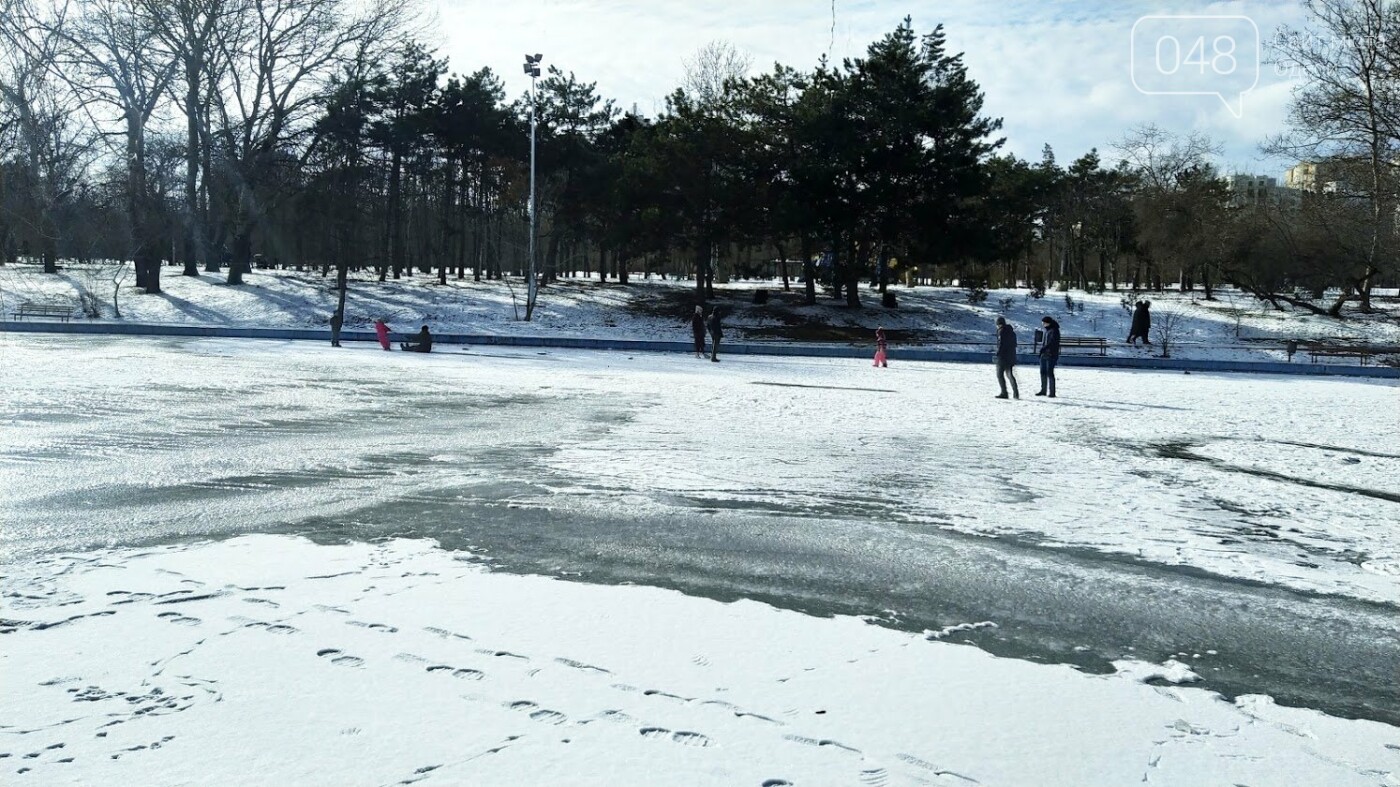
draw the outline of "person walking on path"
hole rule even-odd
[[[409,352],[430,353],[432,349],[433,340],[427,325],[423,325],[419,333],[415,336],[413,341],[402,343],[401,349]]]
[[[711,359],[712,362],[718,362],[718,352],[722,337],[722,327],[719,309],[720,308],[716,307],[712,309],[707,322],[707,326],[710,334],[712,344]]]
[[[1008,399],[1007,378],[1010,379],[1011,391],[1015,399],[1019,399],[1019,389],[1014,373],[1014,368],[1016,361],[1017,339],[1014,329],[1006,321],[1004,317],[998,316],[996,320],[996,335],[997,339],[995,359],[997,381],[1000,387],[1000,394],[995,398]]]
[[[384,318],[377,318],[374,324],[375,331],[377,335],[378,341],[384,351],[391,351],[390,331],[389,327]]]
[[[1044,335],[1044,341],[1039,352],[1040,366],[1041,388],[1035,395],[1056,398],[1056,382],[1054,372],[1060,353],[1060,327],[1057,321],[1046,315],[1042,320]]]
[[[877,327],[876,336],[876,351],[873,366],[878,367],[887,368],[887,339],[883,327]]]
[[[706,321],[702,306],[697,305],[692,316],[692,329],[696,359],[703,359],[705,351],[705,338],[707,330]]]
[[[1141,338],[1146,346],[1151,346],[1150,335],[1151,321],[1150,310],[1150,301],[1140,301],[1135,305],[1129,335],[1127,341],[1131,346],[1136,346],[1136,340]]]

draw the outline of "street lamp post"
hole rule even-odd
[[[530,189],[528,206],[529,228],[529,274],[525,320],[530,322],[536,301],[538,285],[536,261],[536,230],[537,220],[536,195],[537,92],[536,80],[541,74],[540,63],[542,59],[542,54],[525,55],[524,71],[531,79],[530,119],[531,127],[530,172]]]

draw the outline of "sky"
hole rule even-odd
[[[1260,142],[1284,129],[1293,82],[1256,56],[1281,25],[1306,26],[1301,0],[1160,3],[1135,0],[585,0],[427,0],[436,9],[429,39],[459,72],[488,66],[504,78],[512,97],[529,87],[520,65],[526,52],[543,53],[544,62],[591,82],[623,108],[654,116],[683,77],[685,60],[706,44],[721,39],[750,54],[760,72],[775,62],[811,69],[825,53],[835,60],[863,55],[866,47],[911,16],[916,34],[944,24],[952,51],[964,53],[969,72],[986,93],[986,114],[1004,119],[1005,151],[1037,161],[1045,144],[1051,144],[1061,165],[1096,147],[1108,164],[1118,160],[1112,149],[1132,127],[1150,122],[1173,132],[1202,132],[1220,144],[1222,171],[1280,176],[1291,162],[1263,155]],[[1204,91],[1226,93],[1233,109],[1221,97]]]

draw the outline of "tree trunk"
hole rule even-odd
[[[815,305],[816,301],[815,280],[815,266],[812,260],[811,237],[804,233],[799,236],[799,252],[801,256],[804,282],[805,298],[807,305]]]

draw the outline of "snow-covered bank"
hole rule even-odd
[[[873,626],[852,618],[818,619],[745,601],[728,605],[648,588],[598,586],[488,572],[481,564],[420,541],[320,546],[289,537],[249,536],[221,542],[46,556],[7,564],[0,672],[0,770],[12,784],[442,784],[991,785],[1400,785],[1400,731],[1386,725],[1337,719],[1247,696],[1232,704],[1202,690],[1147,679],[1191,680],[1181,665],[1122,664],[1120,675],[1088,676],[1067,668],[999,659],[967,647]]]
[[[731,338],[752,341],[825,341],[871,343],[875,326],[885,326],[896,343],[963,349],[990,344],[993,318],[1004,315],[1017,329],[1028,349],[1041,315],[1053,315],[1063,323],[1065,336],[1106,337],[1113,356],[1149,356],[1160,349],[1125,346],[1130,319],[1121,302],[1126,293],[1049,293],[1037,300],[1025,290],[994,290],[980,303],[969,302],[967,290],[947,287],[891,287],[900,300],[898,310],[880,308],[878,292],[862,291],[867,308],[853,311],[823,295],[816,306],[803,306],[797,292],[782,293],[778,281],[745,281],[720,285],[717,290]],[[437,285],[436,277],[421,275],[380,283],[368,274],[353,279],[347,297],[346,329],[368,330],[375,318],[386,317],[395,329],[409,333],[425,322],[441,333],[687,340],[694,282],[636,278],[626,287],[582,279],[564,279],[544,289],[534,321],[523,323],[523,290],[518,283],[450,279],[446,286]],[[1284,343],[1289,339],[1400,346],[1400,305],[1392,295],[1376,300],[1381,313],[1339,321],[1304,313],[1267,310],[1254,298],[1221,288],[1219,300],[1209,302],[1177,293],[1147,294],[1162,321],[1169,312],[1177,312],[1173,356],[1200,359],[1285,361]],[[146,296],[129,287],[119,296],[122,317],[129,322],[275,328],[326,328],[336,303],[334,280],[315,271],[252,271],[241,286],[227,286],[222,276],[184,277],[167,268],[161,295]],[[56,298],[76,305],[80,291],[90,291],[103,302],[103,319],[112,320],[111,291],[86,280],[81,267],[68,268],[58,275],[43,275],[35,265],[0,265],[0,312],[9,315],[23,301]],[[766,304],[753,304],[754,289],[770,289],[772,296]]]

